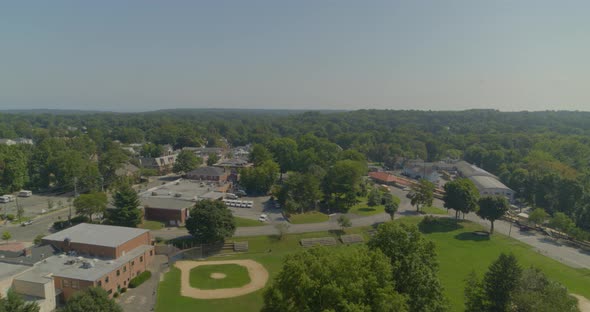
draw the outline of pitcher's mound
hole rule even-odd
[[[228,260],[224,261],[176,261],[175,266],[181,270],[181,295],[184,296],[199,299],[220,299],[240,296],[254,292],[264,287],[268,279],[269,275],[266,269],[258,262],[251,260]],[[221,264],[236,264],[245,267],[248,271],[251,282],[241,287],[234,288],[212,289],[209,290],[196,288],[190,286],[190,271],[195,267],[202,265],[218,265]],[[209,276],[214,279],[222,279],[227,277],[222,273],[213,273]]]
[[[213,273],[209,276],[213,279],[222,279],[226,278],[226,274],[220,273]]]

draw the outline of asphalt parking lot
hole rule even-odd
[[[236,216],[249,219],[257,220],[263,213],[267,215],[269,220],[268,223],[272,224],[273,223],[286,221],[283,217],[280,209],[276,207],[274,201],[271,201],[269,196],[262,196],[258,197],[241,197],[240,200],[249,201],[253,201],[253,208],[240,208],[230,207],[230,209],[233,213]]]
[[[71,196],[41,195],[34,194],[29,197],[19,197],[15,196],[15,201],[8,203],[0,203],[0,214],[17,214],[17,204],[24,209],[24,216],[33,218],[39,215],[52,211],[68,207],[73,199]]]

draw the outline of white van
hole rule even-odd
[[[4,197],[6,197],[9,201],[10,202],[14,201],[15,199],[14,195],[4,195]]]
[[[18,194],[19,197],[28,197],[32,196],[32,191],[28,190],[21,190]]]
[[[8,198],[5,194],[4,196],[0,196],[0,203],[9,203],[10,201],[9,196]]]

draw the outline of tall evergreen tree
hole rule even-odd
[[[138,196],[135,190],[129,184],[122,184],[114,195],[114,204],[115,208],[107,210],[106,216],[108,223],[119,226],[136,227],[142,222],[142,213],[139,207],[140,204]]]
[[[518,264],[516,257],[512,254],[507,255],[502,253],[497,260],[493,262],[484,276],[483,283],[483,289],[489,301],[489,311],[497,312],[504,311],[508,311],[511,296],[518,285],[522,272],[522,270]]]

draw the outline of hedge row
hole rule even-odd
[[[146,281],[151,277],[151,272],[146,270],[147,271],[145,271],[141,273],[130,281],[128,286],[130,287],[128,288],[135,288],[137,287]]]

